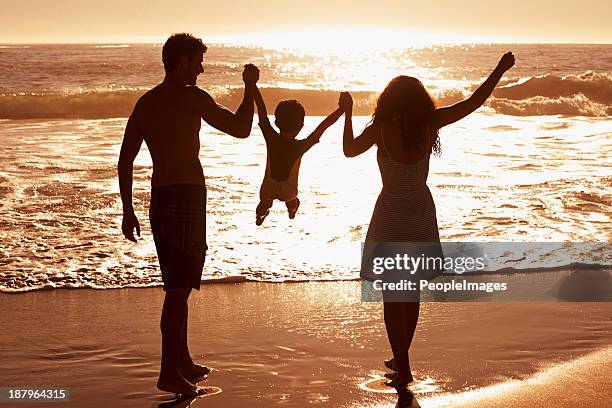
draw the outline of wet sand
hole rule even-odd
[[[420,405],[424,407],[450,407],[457,408],[478,407],[499,408],[514,407],[518,408],[525,407],[601,407],[608,406],[612,397],[612,379],[609,375],[612,371],[612,346],[572,361],[544,370],[525,380],[519,381],[510,381],[493,386],[453,395],[438,397],[423,401]]]
[[[397,394],[374,392],[359,386],[383,374],[382,360],[390,356],[379,303],[361,303],[358,282],[250,283],[205,285],[192,295],[190,306],[190,348],[195,359],[216,369],[205,384],[222,387],[223,393],[191,402],[193,407],[268,407],[273,406],[388,407],[396,405]],[[413,387],[421,407],[460,406],[597,406],[612,396],[612,385],[609,378],[611,354],[612,303],[565,303],[543,302],[465,303],[422,303],[420,322],[410,355],[418,382]],[[174,403],[172,396],[155,390],[160,348],[159,317],[163,296],[161,288],[98,290],[87,289],[42,291],[14,295],[0,294],[2,336],[0,340],[0,386],[69,387],[72,402],[44,405],[89,407],[186,406],[190,401]]]

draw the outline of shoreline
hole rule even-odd
[[[247,282],[243,284],[204,285],[190,297],[189,344],[194,359],[216,369],[205,384],[223,388],[222,394],[196,400],[191,406],[225,407],[268,407],[277,405],[301,407],[308,405],[343,407],[394,406],[397,396],[363,390],[359,385],[384,373],[382,362],[390,353],[384,330],[381,304],[360,302],[358,282],[304,282],[291,285]],[[0,317],[0,324],[9,329],[0,341],[5,366],[0,383],[9,386],[64,386],[70,389],[72,402],[48,405],[81,407],[161,405],[169,402],[170,395],[155,390],[160,351],[159,316],[164,295],[160,287],[143,290],[126,289],[119,291],[88,290],[28,292],[19,296],[0,296],[0,305],[11,314]],[[612,303],[497,302],[484,304],[463,302],[445,303],[426,302],[422,304],[420,321],[411,352],[417,383],[414,387],[422,407],[441,405],[449,395],[458,396],[466,388],[478,390],[518,379],[525,381],[547,367],[553,367],[611,346],[610,340]]]
[[[548,301],[583,302],[608,302],[612,300],[612,271],[609,266],[576,264],[573,269],[562,267],[545,268],[535,271],[531,269],[523,270],[517,269],[494,272],[457,274],[445,273],[431,281],[433,289],[423,289],[420,297],[422,302],[462,302],[466,301],[487,302]],[[294,285],[314,283],[327,284],[355,284],[362,286],[361,298],[365,301],[380,301],[381,292],[373,292],[371,283],[363,285],[361,277],[333,279],[317,279],[265,281],[252,280],[242,275],[232,275],[221,278],[212,278],[201,281],[200,290],[205,286],[240,284],[251,284]],[[57,287],[30,288],[13,290],[0,289],[0,294],[15,295],[23,295],[28,293],[41,292],[92,290],[101,292],[118,290],[162,288],[162,281],[140,286],[127,286],[103,288],[82,286],[78,287],[63,286]],[[466,290],[459,286],[455,287],[455,282],[466,282],[467,277],[474,285],[505,285],[504,291],[486,291]],[[448,292],[444,285],[452,285]]]

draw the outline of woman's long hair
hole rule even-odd
[[[438,129],[430,127],[431,116],[435,109],[435,105],[432,98],[419,80],[413,77],[403,75],[392,79],[380,95],[372,118],[372,123],[378,125],[384,122],[395,122],[400,125],[404,150],[409,150],[414,146],[419,138],[426,137],[422,127],[427,126],[430,134],[434,139],[432,147],[433,153],[438,157],[441,153],[441,148]]]

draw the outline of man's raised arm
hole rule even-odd
[[[253,120],[255,87],[259,77],[259,70],[253,64],[246,64],[243,74],[243,80],[245,84],[243,99],[241,104],[235,113],[216,103],[209,94],[199,89],[195,88],[195,95],[197,108],[201,116],[208,124],[221,131],[237,138],[247,138],[250,134]]]

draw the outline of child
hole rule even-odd
[[[285,202],[290,220],[294,218],[300,204],[298,197],[298,175],[302,156],[319,141],[325,130],[337,121],[344,111],[337,109],[324,120],[317,127],[305,140],[295,140],[303,126],[305,113],[303,106],[295,100],[286,100],[279,103],[275,111],[275,124],[279,128],[280,134],[272,127],[269,121],[265,104],[259,91],[256,87],[255,100],[258,112],[259,124],[266,142],[267,150],[267,160],[265,174],[260,191],[260,201],[256,209],[256,225],[261,225],[268,214],[275,199]]]

